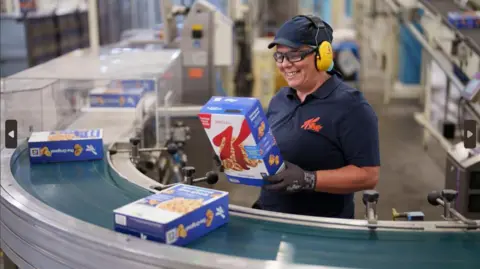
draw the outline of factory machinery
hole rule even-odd
[[[216,66],[229,65],[228,59],[221,59],[214,41],[220,34],[223,47],[230,32],[221,32],[222,25],[229,29],[230,22],[208,3],[199,0],[190,8],[177,46],[172,35],[166,47],[160,50],[133,50],[122,48],[101,52],[101,56],[88,50],[77,51],[7,78],[2,83],[2,119],[17,119],[19,146],[15,149],[2,149],[1,190],[1,248],[10,259],[21,268],[250,268],[480,268],[480,221],[455,206],[465,192],[452,187],[424,194],[431,206],[438,206],[442,221],[422,221],[421,215],[405,214],[407,221],[384,221],[377,218],[376,207],[381,201],[380,194],[372,190],[362,193],[366,218],[351,220],[322,218],[276,213],[230,204],[230,220],[228,224],[184,247],[168,246],[113,232],[113,210],[178,182],[189,184],[207,184],[214,189],[222,168],[213,157],[211,148],[196,118],[201,105],[213,94],[213,70]],[[106,153],[103,161],[30,165],[26,139],[33,130],[103,128]],[[90,108],[84,91],[117,79],[153,81],[154,89],[136,108]],[[188,149],[193,143],[195,151]]]
[[[479,7],[478,1],[459,1],[443,0],[431,1],[375,0],[373,1],[356,1],[356,7],[359,11],[356,18],[363,50],[362,57],[369,53],[365,51],[365,47],[373,47],[381,68],[385,71],[384,100],[386,104],[396,99],[418,99],[424,106],[423,112],[413,114],[415,121],[425,129],[423,143],[426,150],[432,137],[437,141],[439,146],[447,153],[445,177],[445,187],[457,190],[460,194],[455,207],[464,215],[474,219],[480,219],[480,191],[478,178],[480,157],[478,153],[478,130],[474,123],[469,125],[464,120],[478,123],[480,119],[478,76],[480,69],[480,31],[476,28],[462,26],[458,27],[449,17],[450,12],[475,12]],[[445,75],[446,85],[442,85],[441,78],[434,70],[434,66]],[[362,65],[362,82],[366,80],[368,67]],[[377,35],[386,29],[388,37],[378,41]],[[418,76],[419,81],[405,75],[413,70],[413,76]],[[465,140],[469,145],[465,146]]]

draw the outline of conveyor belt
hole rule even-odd
[[[480,233],[442,233],[399,231],[400,232],[381,231],[373,232],[318,228],[255,220],[232,216],[229,224],[187,246],[194,249],[252,258],[274,260],[277,254],[279,245],[282,240],[292,244],[295,248],[294,261],[297,263],[362,268],[480,268]],[[142,189],[118,176],[108,165],[108,160],[98,161],[50,164],[30,166],[26,145],[21,145],[12,158],[12,171],[15,178],[24,189],[40,200],[59,211],[85,221],[110,229],[113,225],[112,210],[141,197],[148,195],[149,191]]]
[[[467,43],[469,43],[470,47],[478,54],[480,54],[480,29],[458,29],[451,25],[447,20],[449,12],[461,11],[461,9],[455,4],[453,0],[421,0],[422,3],[433,12],[437,13],[443,17],[445,23],[451,26],[452,29],[456,29],[457,32],[461,34],[462,37],[466,39]]]

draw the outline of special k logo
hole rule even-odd
[[[305,121],[301,127],[302,129],[306,130],[310,130],[315,132],[319,132],[323,127],[323,126],[317,123],[319,121],[320,117],[316,117],[316,118],[309,119]]]

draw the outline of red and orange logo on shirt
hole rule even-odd
[[[313,131],[315,132],[319,132],[323,127],[323,126],[317,123],[319,121],[320,117],[315,117],[317,118],[312,118],[305,121],[301,127],[302,129],[307,130]]]

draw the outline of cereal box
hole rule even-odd
[[[119,108],[123,107],[136,108],[138,104],[142,98],[144,93],[145,92],[143,88],[131,88],[127,89],[119,88],[96,88],[91,90],[89,94],[89,101],[91,107],[110,107]]]
[[[153,80],[114,80],[110,82],[108,86],[112,88],[133,89],[138,88],[142,88],[147,92],[151,92],[155,91],[155,81]]]
[[[114,210],[114,226],[116,231],[149,240],[174,245],[183,246],[203,236],[227,223],[229,219],[228,206],[228,193],[226,192],[189,185],[181,184],[177,184],[167,189]]]
[[[254,98],[236,97],[212,97],[202,108],[199,115],[200,120],[210,140],[215,152],[222,162],[225,170],[225,175],[230,182],[248,185],[261,186],[265,184],[263,176],[275,174],[283,168],[284,164],[278,147],[269,126],[264,112],[258,99]]]
[[[38,163],[61,162],[94,160],[103,159],[104,155],[103,138],[103,129],[91,129],[89,130],[71,130],[44,132],[36,132],[32,133],[28,141],[30,161],[33,164]]]
[[[448,15],[448,21],[454,26],[459,29],[471,29],[480,27],[480,12],[470,11],[468,12],[449,12]]]

